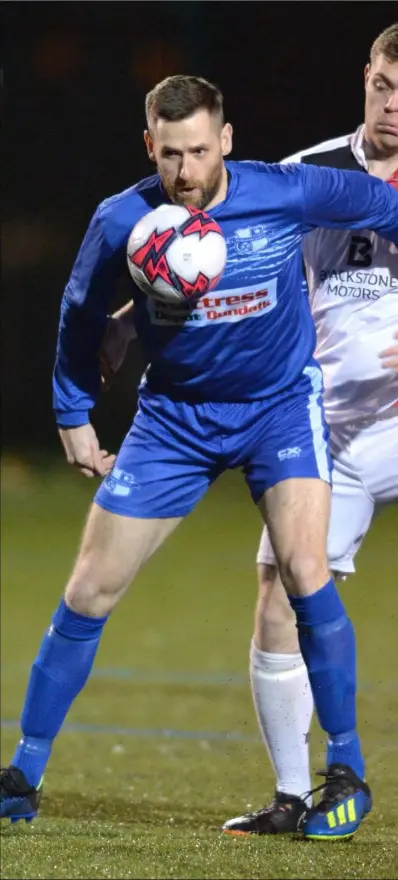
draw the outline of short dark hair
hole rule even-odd
[[[223,110],[223,95],[217,87],[203,78],[187,75],[175,75],[166,78],[160,82],[146,95],[145,108],[148,127],[160,118],[171,122],[180,121],[203,109],[207,110],[209,114],[220,117],[221,125],[224,121]]]
[[[374,62],[377,56],[381,54],[390,62],[398,62],[398,23],[395,23],[386,29],[377,37],[372,46],[370,52],[370,63]]]

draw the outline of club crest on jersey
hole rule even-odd
[[[252,226],[235,230],[231,243],[237,253],[243,255],[247,255],[255,253],[266,248],[268,244],[269,239],[266,233],[266,227],[259,225],[257,226]]]

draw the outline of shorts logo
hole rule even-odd
[[[105,489],[112,495],[120,497],[126,497],[130,495],[133,488],[138,488],[134,476],[123,470],[115,467],[103,483]]]
[[[285,449],[279,450],[277,454],[280,461],[287,459],[291,459],[299,457],[302,451],[300,447],[290,447]]]

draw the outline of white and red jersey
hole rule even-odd
[[[325,412],[329,423],[353,420],[378,413],[392,406],[398,399],[398,374],[381,367],[379,352],[393,344],[393,334],[398,328],[398,247],[368,230],[336,230],[320,228],[310,232],[302,243],[312,312],[317,332],[316,356],[323,370],[325,385]],[[287,158],[285,162],[301,162],[350,170],[368,170],[364,149],[364,128],[362,124],[355,133],[324,142]],[[398,188],[398,167],[390,182]]]

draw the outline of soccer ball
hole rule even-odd
[[[196,299],[214,288],[220,279],[225,267],[227,252],[225,240],[220,227],[208,214],[193,207],[163,204],[143,217],[132,230],[127,245],[127,260],[129,270],[135,282],[143,292],[161,301],[175,304]]]

